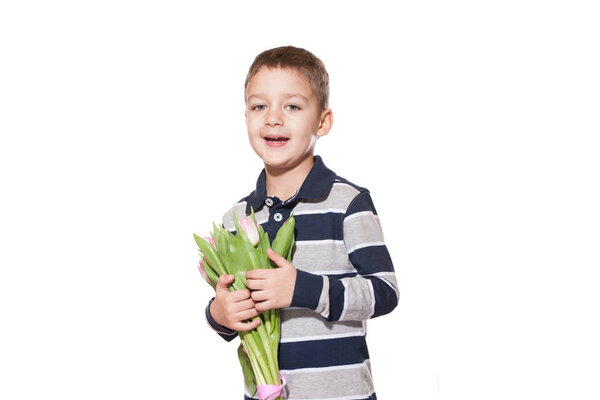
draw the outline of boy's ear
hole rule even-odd
[[[322,111],[318,130],[317,129],[316,135],[319,137],[324,136],[329,133],[333,123],[333,117],[332,110],[328,108]]]

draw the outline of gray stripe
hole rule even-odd
[[[372,213],[361,213],[357,217],[350,216],[348,220],[344,221],[344,240],[348,249],[351,249],[363,243],[376,242],[383,242],[383,236],[379,222],[379,219]]]
[[[311,211],[316,212],[322,212],[323,210],[330,209],[336,212],[340,212],[344,213],[354,198],[359,192],[358,190],[349,185],[340,183],[335,183],[325,200],[318,202],[299,202],[294,208],[294,212],[302,213],[307,213]]]
[[[293,255],[292,264],[298,268],[308,272],[313,272],[331,271],[331,273],[346,273],[350,270],[355,270],[349,260],[345,245],[342,241],[334,242],[325,240],[323,241],[316,241],[304,242],[296,241],[296,248]]]
[[[344,296],[344,305],[340,320],[365,320],[371,317],[373,313],[375,299],[371,282],[367,279],[358,277],[352,278],[343,278],[341,280],[345,287]]]
[[[286,377],[289,390],[292,393],[300,393],[305,394],[301,399],[312,399],[345,398],[349,399],[366,398],[374,392],[372,380],[372,374],[368,359],[365,363],[347,366],[336,367],[318,368],[303,370],[282,371]],[[291,396],[289,400],[295,400]]]
[[[301,308],[296,308],[292,309],[281,309],[281,337],[283,341],[292,338],[299,338],[313,336],[325,336],[329,335],[333,336],[354,334],[358,335],[365,333],[362,321],[349,321],[327,322],[323,317],[313,310]]]

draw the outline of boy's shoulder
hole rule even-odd
[[[358,185],[336,174],[335,179],[327,196],[316,202],[309,202],[302,204],[297,207],[298,211],[303,211],[310,212],[313,210],[320,210],[317,212],[336,212],[342,214],[346,217],[357,212],[370,210],[376,213],[375,208],[371,199],[371,192],[366,187]]]

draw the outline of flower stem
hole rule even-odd
[[[278,373],[277,362],[273,355],[273,349],[270,342],[269,337],[264,325],[260,324],[256,329],[258,333],[264,349],[267,356],[269,368],[269,372],[273,380],[273,384],[277,385],[281,385],[280,379]]]
[[[266,384],[270,383],[272,380],[271,371],[267,365],[260,348],[259,344],[260,342],[257,343],[256,333],[254,331],[246,332],[244,335],[248,345],[248,353],[252,352],[258,361],[259,369],[264,377]]]
[[[255,353],[250,348],[250,344],[247,338],[247,332],[241,332],[240,338],[245,349],[247,349],[247,355],[253,369],[256,381],[258,385],[265,385],[266,381],[264,376],[258,364]]]

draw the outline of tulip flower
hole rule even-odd
[[[203,237],[203,239],[210,243],[216,250],[216,245],[214,235],[209,236],[211,237]]]
[[[218,276],[212,269],[204,257],[202,256],[199,262],[198,268],[201,275],[207,283],[209,283],[214,289],[218,280]]]
[[[259,239],[259,233],[256,225],[250,218],[246,217],[240,221],[240,225],[242,229],[248,238],[248,239],[253,246],[257,246]]]
[[[229,287],[230,291],[246,289],[245,271],[256,268],[278,268],[267,256],[267,249],[271,247],[268,235],[256,222],[253,210],[251,216],[239,220],[233,215],[236,231],[236,235],[213,223],[213,232],[210,237],[201,238],[194,234],[194,238],[201,252],[201,258],[198,268],[203,277],[214,289],[219,276],[223,274],[230,274],[236,277]],[[261,319],[261,323],[253,330],[239,332],[241,343],[238,349],[238,356],[248,390],[253,397],[256,392],[261,400],[275,400],[281,398],[286,381],[284,376],[279,373],[278,350],[280,335],[280,309],[272,309],[264,312],[257,317]],[[272,244],[273,250],[290,262],[294,241],[294,220],[293,214],[279,230]]]

